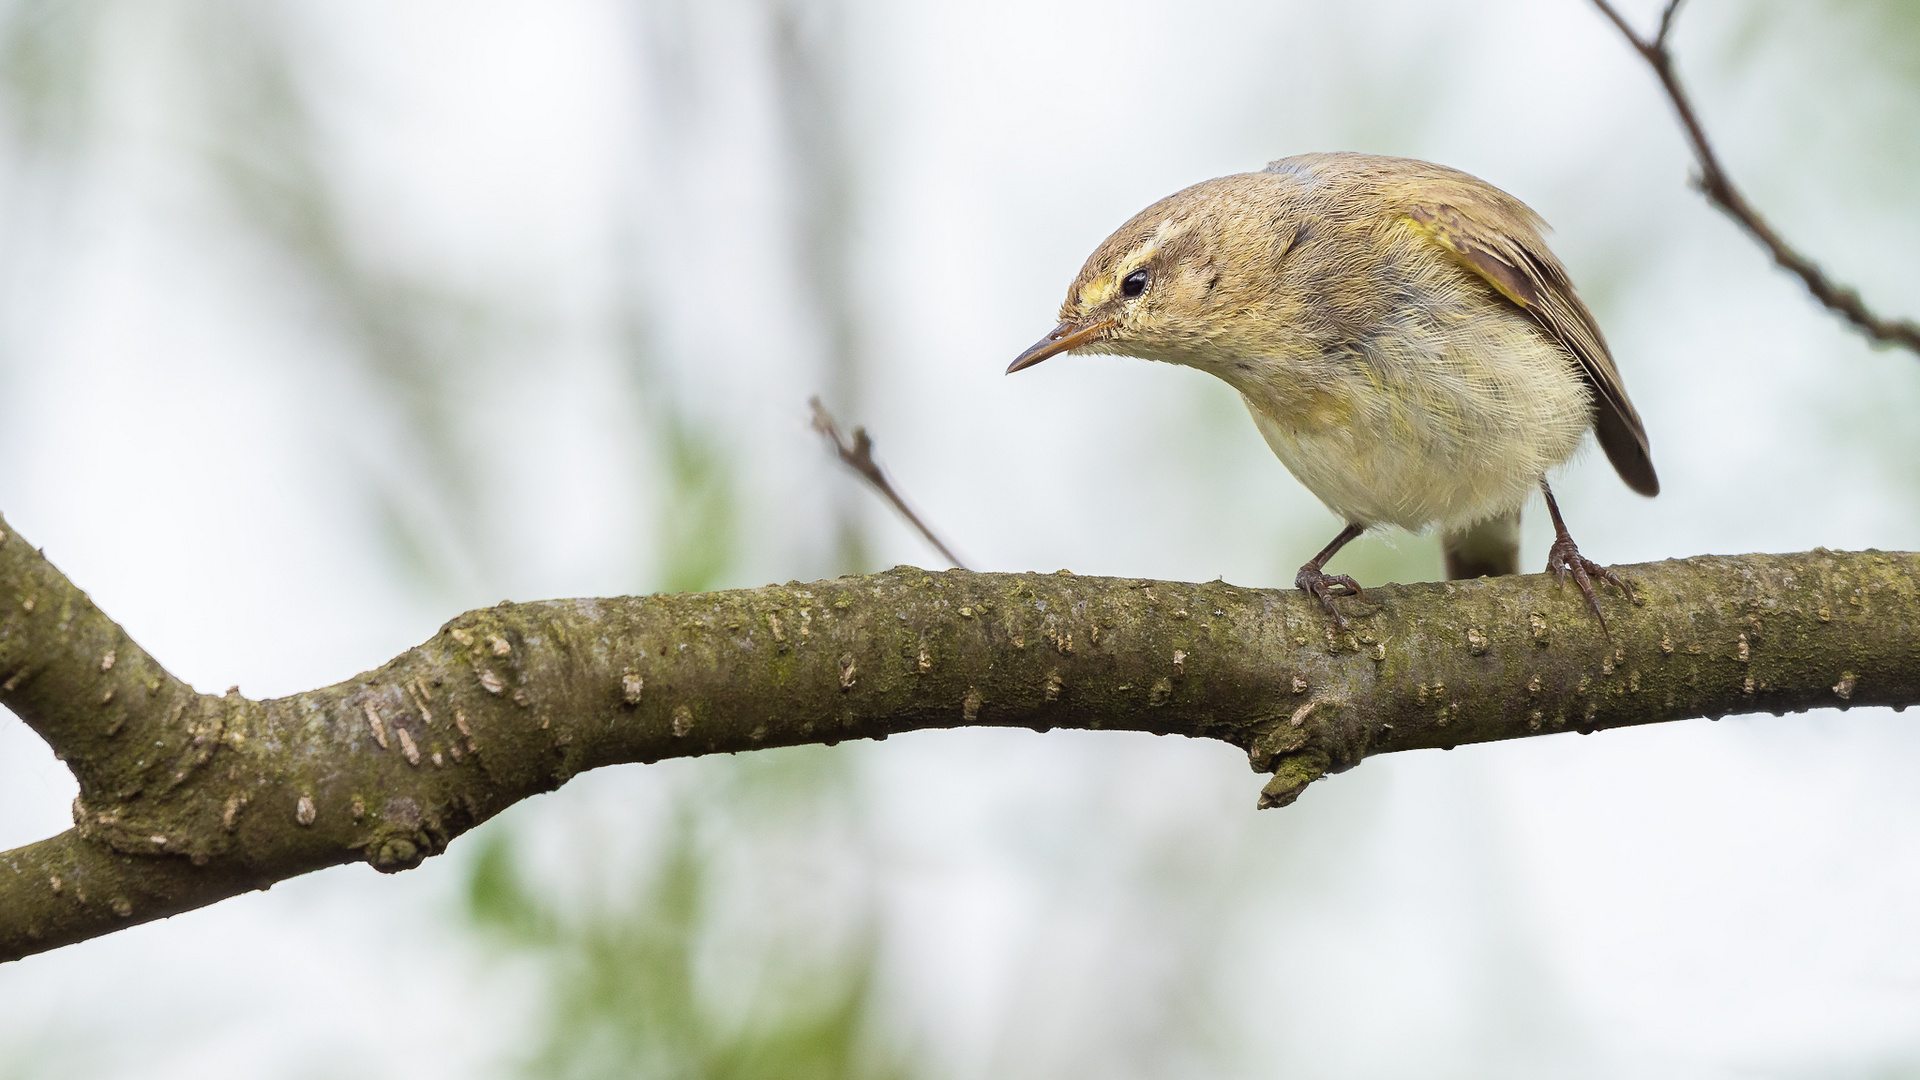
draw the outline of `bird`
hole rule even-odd
[[[1219,377],[1240,393],[1264,441],[1293,475],[1346,523],[1337,536],[1299,570],[1294,583],[1348,630],[1335,597],[1365,598],[1359,582],[1324,568],[1343,546],[1375,527],[1440,531],[1450,579],[1518,572],[1518,515],[1537,488],[1556,529],[1546,566],[1563,588],[1569,573],[1606,633],[1595,581],[1634,595],[1626,580],[1580,553],[1555,501],[1547,475],[1573,457],[1589,430],[1626,486],[1649,498],[1660,491],[1646,433],[1596,321],[1543,239],[1544,221],[1518,198],[1466,172],[1420,160],[1329,151],[1280,158],[1259,171],[1218,177],[1188,187],[1141,210],[1094,249],[1069,287],[1056,327],[1011,362],[1008,375],[1063,353],[1123,355],[1192,367]]]

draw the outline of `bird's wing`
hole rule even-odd
[[[1574,291],[1565,270],[1531,227],[1505,228],[1491,222],[1517,214],[1526,223],[1534,216],[1515,199],[1510,206],[1480,208],[1473,205],[1480,200],[1469,197],[1455,200],[1416,202],[1406,214],[1423,232],[1535,320],[1574,357],[1594,393],[1594,420],[1597,439],[1621,478],[1635,491],[1651,497],[1660,490],[1642,421],[1625,393],[1619,374],[1593,316]]]

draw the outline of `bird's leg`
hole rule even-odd
[[[1296,577],[1296,587],[1317,598],[1342,631],[1349,629],[1347,621],[1336,608],[1333,598],[1337,595],[1364,596],[1361,588],[1351,576],[1341,574],[1329,575],[1323,572],[1324,565],[1347,544],[1361,535],[1364,530],[1361,526],[1349,523],[1322,551],[1301,568]]]
[[[1549,550],[1547,570],[1555,575],[1557,585],[1563,588],[1566,576],[1570,572],[1605,634],[1610,636],[1596,596],[1593,579],[1619,587],[1631,602],[1634,598],[1631,587],[1609,569],[1584,557],[1569,533],[1546,480],[1542,477],[1540,484],[1556,533],[1556,538]]]

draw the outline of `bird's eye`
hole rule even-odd
[[[1145,290],[1149,280],[1149,272],[1144,268],[1136,270],[1129,274],[1122,280],[1121,287],[1122,295],[1127,298],[1134,298],[1140,296]]]

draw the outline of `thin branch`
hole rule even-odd
[[[509,604],[465,613],[386,665],[334,685],[272,701],[194,693],[171,677],[64,576],[0,520],[0,700],[36,730],[80,780],[72,831],[0,854],[0,962],[109,933],[333,865],[361,861],[388,872],[409,869],[512,804],[605,765],[974,726],[1123,730],[1214,739],[1242,749],[1256,771],[1273,773],[1261,805],[1287,805],[1309,784],[1376,754],[1740,713],[1920,703],[1920,555],[1882,552],[1706,557],[1616,568],[1635,583],[1638,604],[1610,596],[1611,645],[1575,594],[1557,590],[1546,574],[1373,588],[1346,609],[1354,630],[1337,635],[1318,604],[1295,591],[1077,576],[896,569],[875,575],[746,590]]]
[[[1670,34],[1683,0],[1669,0],[1661,16],[1658,31],[1653,43],[1656,48],[1664,49]]]
[[[1655,72],[1676,112],[1700,169],[1693,182],[1695,187],[1767,249],[1777,264],[1800,278],[1813,297],[1877,344],[1900,346],[1920,355],[1920,325],[1909,319],[1885,319],[1870,311],[1855,288],[1834,282],[1816,263],[1786,243],[1736,189],[1712,147],[1676,71],[1667,43],[1682,0],[1671,0],[1664,9],[1656,36],[1649,40],[1638,35],[1608,0],[1591,0]]]
[[[897,492],[872,456],[872,441],[864,427],[854,427],[852,444],[845,441],[834,417],[825,408],[820,398],[816,396],[810,399],[813,428],[829,440],[839,460],[859,475],[891,504],[953,567],[964,570],[968,568],[936,534],[926,525]]]

